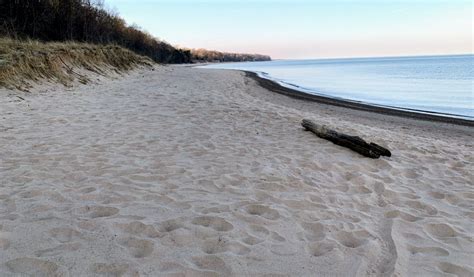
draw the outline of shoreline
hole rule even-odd
[[[245,76],[254,80],[262,87],[270,91],[297,99],[310,101],[328,105],[336,106],[350,109],[382,114],[413,119],[423,120],[425,121],[446,123],[464,126],[474,127],[474,121],[458,118],[445,117],[432,114],[417,113],[412,111],[395,109],[356,102],[343,100],[334,98],[311,94],[301,91],[283,86],[273,80],[262,78],[255,72],[244,70],[238,70],[245,73]]]

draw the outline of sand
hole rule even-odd
[[[122,77],[70,88],[55,86],[40,86],[30,94],[0,90],[0,275],[71,276],[247,276],[251,275],[334,276],[474,276],[474,193],[473,188],[474,128],[371,113],[294,99],[268,91],[242,72],[167,66],[138,71]],[[304,117],[348,133],[358,135],[392,149],[393,157],[375,160],[369,159],[303,131],[300,122]]]

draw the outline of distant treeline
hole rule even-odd
[[[0,35],[20,39],[35,39],[43,41],[74,41],[101,44],[116,44],[127,48],[139,54],[149,57],[159,63],[189,63],[195,60],[204,61],[236,61],[269,59],[269,57],[258,55],[245,55],[196,50],[197,52],[185,49],[178,49],[163,41],[157,39],[135,26],[128,26],[124,20],[111,12],[104,9],[103,0],[0,0]],[[192,52],[197,54],[193,56]]]
[[[256,54],[244,54],[228,53],[209,50],[203,49],[191,49],[191,54],[194,61],[199,62],[207,62],[205,61],[214,62],[227,62],[250,61],[268,61],[272,59],[268,56]]]

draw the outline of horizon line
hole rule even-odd
[[[327,60],[344,59],[348,59],[381,58],[404,58],[421,57],[454,56],[474,56],[474,53],[458,53],[454,54],[424,54],[418,55],[414,54],[412,55],[408,54],[408,55],[379,56],[352,56],[330,57],[326,57],[298,58],[278,58],[272,59],[272,61],[276,61],[283,60],[287,61],[292,60]]]

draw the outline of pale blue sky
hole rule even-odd
[[[147,0],[105,0],[106,6],[114,9],[130,24],[135,23],[153,35],[165,40],[174,45],[195,48],[204,48],[224,51],[268,54],[275,58],[304,58],[407,55],[472,53],[473,35],[473,6],[471,1],[461,0],[332,0],[275,0]]]

